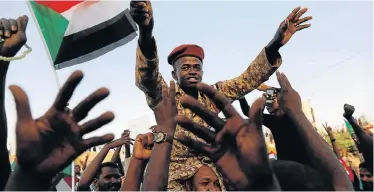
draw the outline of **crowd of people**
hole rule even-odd
[[[2,113],[0,117],[1,129],[0,186],[3,191],[41,191],[52,190],[51,185],[55,176],[84,152],[96,146],[105,145],[89,164],[87,155],[79,165],[74,166],[74,190],[81,191],[221,191],[229,190],[317,191],[373,191],[373,135],[363,129],[354,117],[354,106],[342,104],[342,114],[356,132],[351,136],[364,160],[359,164],[359,173],[354,172],[341,156],[330,126],[325,127],[333,148],[321,137],[302,111],[301,97],[284,74],[278,71],[282,61],[279,51],[298,31],[309,28],[311,24],[304,24],[313,17],[301,17],[308,9],[297,7],[281,23],[272,40],[266,45],[243,73],[233,79],[222,81],[212,85],[202,84],[204,51],[199,45],[186,44],[175,48],[168,57],[167,61],[173,68],[172,75],[175,81],[165,82],[159,71],[159,62],[156,41],[152,34],[155,23],[151,2],[147,1],[130,1],[131,15],[139,27],[139,36],[136,54],[136,86],[145,93],[147,103],[154,112],[157,125],[151,127],[147,133],[137,135],[135,139],[130,138],[130,130],[125,130],[119,139],[115,139],[113,134],[109,134],[83,139],[84,135],[98,129],[112,121],[114,117],[113,112],[106,112],[96,118],[80,123],[86,117],[91,109],[109,95],[108,88],[100,88],[84,99],[75,108],[69,109],[67,105],[74,91],[83,78],[83,72],[77,71],[73,72],[59,91],[52,106],[39,118],[32,117],[28,96],[21,87],[13,85],[9,87],[15,101],[17,114],[16,135],[16,148],[17,164],[13,172],[10,168],[7,146],[7,125],[4,102],[5,83],[6,75],[10,61],[6,59],[15,56],[26,42],[27,16],[22,16],[17,19],[0,19],[0,35],[4,41],[0,43],[1,107]],[[268,152],[263,133],[263,125],[270,129],[277,153],[277,158],[269,158]],[[264,91],[264,95],[253,102],[250,107],[244,97],[255,89]],[[275,72],[280,86],[276,88],[264,84]],[[239,100],[242,111],[248,118],[243,118],[231,104]],[[110,161],[103,162],[111,148],[115,150]],[[122,148],[126,151],[124,161],[120,157]],[[225,115],[224,120],[217,115],[221,112]],[[265,108],[270,114],[264,114]]]

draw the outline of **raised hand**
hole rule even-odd
[[[286,113],[290,112],[297,113],[303,113],[302,108],[302,104],[300,96],[297,91],[294,90],[291,85],[287,78],[284,74],[277,71],[276,74],[279,83],[281,87],[281,91],[278,93],[279,95],[278,101],[279,105],[284,112]]]
[[[172,136],[174,134],[176,126],[175,118],[178,112],[177,110],[175,98],[176,91],[175,88],[175,83],[174,81],[170,81],[170,89],[166,86],[168,85],[163,85],[162,89],[162,93],[163,97],[161,103],[157,104],[154,110],[155,117],[157,124],[156,132],[158,131],[162,131]]]
[[[330,126],[329,127],[327,123],[323,124],[322,125],[326,131],[328,133],[332,133],[332,128]]]
[[[153,135],[152,133],[149,133],[145,134],[140,134],[136,137],[134,146],[133,151],[133,157],[139,160],[144,161],[148,161],[152,153],[153,143],[154,145]]]
[[[347,104],[345,104],[344,107],[344,112],[343,116],[348,119],[349,118],[351,118],[355,110],[354,106]]]
[[[301,9],[301,7],[296,7],[280,25],[273,39],[273,43],[279,44],[279,48],[280,47],[286,44],[296,32],[307,28],[311,26],[311,24],[302,24],[312,19],[312,17],[310,16],[302,18],[300,17],[309,9],[305,8]]]
[[[265,106],[265,99],[258,99],[252,106],[249,116],[250,122],[247,124],[231,104],[230,100],[224,97],[222,94],[206,84],[200,83],[198,89],[209,97],[224,114],[227,118],[225,123],[217,114],[207,109],[203,106],[195,99],[188,95],[181,98],[183,106],[190,109],[203,119],[217,131],[217,133],[212,132],[208,128],[193,122],[186,117],[181,115],[177,115],[177,123],[186,129],[192,132],[212,145],[205,144],[184,135],[178,135],[177,137],[180,142],[212,159],[215,163],[219,171],[234,185],[236,190],[246,190],[255,188],[254,184],[259,178],[264,179],[263,174],[268,174],[269,170],[266,148],[264,139],[262,135],[262,112]],[[261,173],[251,168],[261,166]],[[265,172],[263,164],[267,167]]]
[[[150,1],[144,1],[132,0],[130,3],[130,13],[135,22],[140,26],[138,27],[148,28],[152,29],[153,27],[153,13],[152,6]]]
[[[26,42],[27,41],[26,34],[26,29],[28,22],[28,17],[26,16],[21,16],[16,20],[12,19],[8,19],[2,18],[0,21],[0,38],[4,39],[4,42],[0,42],[0,56],[8,57],[12,57],[16,55],[16,54],[22,47]]]
[[[108,123],[114,119],[114,114],[111,112],[107,112],[98,117],[78,126],[78,122],[83,119],[94,106],[109,95],[109,90],[105,88],[101,88],[97,90],[78,104],[78,106],[74,109],[71,116],[65,112],[65,107],[72,96],[75,89],[83,78],[83,73],[80,71],[74,71],[70,76],[59,92],[53,104],[43,116],[34,120],[32,116],[28,99],[26,94],[23,89],[17,86],[10,86],[9,88],[14,97],[17,111],[16,140],[18,164],[22,169],[48,177],[52,177],[64,168],[83,152],[89,148],[109,142],[114,138],[113,134],[107,134],[103,136],[94,137],[87,139],[82,138],[84,135],[93,131]]]
[[[128,145],[133,144],[132,141],[133,139],[128,138],[124,137],[122,137],[118,139],[113,141],[106,144],[105,147],[109,149],[113,149],[117,147],[119,147],[123,145]]]

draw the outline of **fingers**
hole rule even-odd
[[[308,8],[304,8],[300,10],[300,12],[299,10],[295,16],[294,21],[295,21],[299,20],[302,15],[306,13],[304,12],[307,12]]]
[[[75,121],[78,122],[82,120],[87,116],[89,111],[101,101],[106,98],[109,94],[110,93],[108,89],[106,88],[100,88],[93,93],[87,97],[82,101],[73,109],[72,114],[74,118]]]
[[[297,20],[298,21],[294,24],[297,26],[301,24],[306,22],[307,21],[311,20],[312,18],[312,16],[307,16],[309,17],[305,17],[301,19]]]
[[[299,5],[298,7],[297,7],[288,15],[287,19],[289,20],[293,20],[295,17],[297,13],[301,8]]]
[[[81,81],[83,78],[83,74],[80,70],[73,72],[65,83],[60,90],[53,105],[57,110],[63,111],[71,97],[75,89]]]
[[[181,135],[177,135],[176,139],[181,143],[186,146],[205,155],[209,157],[212,157],[213,151],[211,147],[210,146],[203,143],[199,141],[192,139],[189,137],[183,134],[179,134]]]
[[[2,23],[3,31],[3,35],[8,38],[11,36],[11,25],[8,19],[2,18],[1,20],[0,18],[1,25]]]
[[[146,134],[147,138],[147,149],[152,149],[153,147],[154,142],[153,141],[153,134]]]
[[[192,97],[188,95],[187,95],[185,96],[184,96],[180,99],[183,106],[190,109],[194,112],[210,125],[218,131],[220,131],[223,127],[225,123],[222,119],[217,116],[217,114],[211,111],[205,107],[198,101]]]
[[[208,85],[203,83],[199,83],[198,85],[198,89],[209,97],[215,104],[224,114],[227,118],[229,118],[233,116],[239,115],[239,114],[231,104],[231,101],[227,98],[221,93],[212,87]]]
[[[114,114],[111,112],[107,112],[96,118],[91,120],[87,122],[80,126],[80,135],[83,136],[83,135],[91,132],[98,129],[99,128],[107,124],[113,120],[114,118]]]
[[[96,146],[105,144],[112,141],[114,139],[114,135],[112,134],[108,134],[98,137],[92,137],[88,139],[86,139],[82,141],[82,145],[84,146],[82,152],[88,149],[89,148],[94,147]]]
[[[166,83],[162,85],[162,95],[164,99],[166,96],[166,98],[169,97],[169,93],[167,84]]]
[[[262,97],[261,97],[257,99],[256,99],[253,104],[252,103],[251,110],[249,115],[249,119],[259,125],[260,128],[262,125],[262,120],[263,112],[265,107],[266,101],[266,99]]]
[[[146,134],[139,134],[136,138],[136,142],[142,143],[141,144],[144,149],[150,149],[148,150],[152,149],[154,143],[153,142],[153,135],[152,133],[148,133]]]
[[[148,17],[149,17],[149,10],[147,8],[147,2],[145,1],[131,1],[130,4],[130,9],[131,15],[138,17],[143,17],[144,19]]]
[[[209,143],[213,143],[215,139],[216,134],[208,129],[208,128],[194,122],[188,119],[185,116],[179,115],[176,118],[176,122],[181,126],[187,130],[193,133],[198,136],[204,140]]]
[[[170,82],[169,95],[169,96],[172,100],[173,98],[174,100],[173,100],[175,104],[175,96],[176,94],[175,82],[172,80]]]
[[[28,18],[25,14],[24,16],[19,17],[17,20],[18,32],[21,33],[25,33],[29,19]]]
[[[17,32],[18,28],[17,21],[13,19],[9,19],[9,22],[11,27],[10,28],[12,33],[13,33]]]
[[[12,85],[13,86],[9,86],[9,88],[14,98],[15,103],[17,112],[17,117],[19,122],[22,122],[32,120],[32,116],[29,104],[28,98],[26,94],[23,90],[23,89],[18,86]]]
[[[278,70],[276,73],[276,74],[278,81],[281,87],[281,90],[286,92],[287,91],[290,89],[292,89],[292,88],[287,78],[284,74],[279,72]]]
[[[300,25],[296,27],[296,31],[299,31],[310,27],[312,25],[310,24],[303,24],[305,25]]]

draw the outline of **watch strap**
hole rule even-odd
[[[167,143],[173,144],[174,137],[171,136],[167,134],[165,134],[165,137],[164,141],[169,142]]]

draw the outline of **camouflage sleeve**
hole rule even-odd
[[[278,68],[281,65],[282,61],[281,57],[279,53],[275,64],[271,65],[267,58],[265,47],[256,58],[252,62],[248,68],[239,76],[232,79],[219,82],[215,84],[216,89],[220,91],[233,101],[237,100],[241,98],[252,91],[260,86],[264,82],[268,80],[269,78]]]
[[[155,52],[156,57],[150,60],[145,57],[142,52],[139,46],[137,47],[136,54],[135,81],[138,88],[145,93],[146,97],[147,103],[152,110],[153,110],[156,105],[161,101],[162,97],[162,86],[165,82],[162,76],[159,71],[159,59],[157,55],[157,51],[156,42],[154,38],[153,39],[154,47],[156,47]]]

